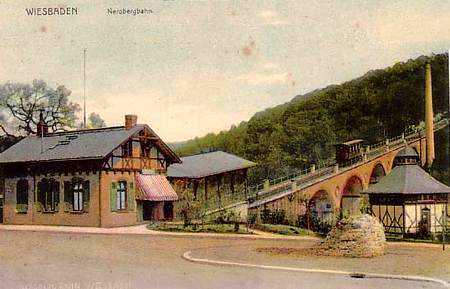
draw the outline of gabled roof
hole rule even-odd
[[[50,133],[43,138],[33,135],[26,137],[0,154],[0,163],[34,162],[49,161],[57,161],[81,159],[101,159],[105,157],[135,134],[146,128],[155,136],[155,141],[158,146],[164,153],[172,158],[173,162],[180,162],[179,157],[146,125],[139,124],[127,130],[124,126],[98,129],[73,131],[54,133]]]
[[[167,176],[175,178],[201,178],[222,173],[244,169],[256,166],[256,163],[244,159],[232,154],[221,151],[217,151],[215,152],[205,153],[181,158],[182,162],[183,163],[171,165],[168,169]]]
[[[381,180],[377,183],[371,186],[364,192],[370,194],[423,194],[446,193],[450,193],[450,187],[443,184],[438,181],[417,165],[401,165],[395,167],[390,174],[380,179]]]

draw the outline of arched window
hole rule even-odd
[[[16,208],[17,212],[24,213],[26,213],[28,209],[28,201],[29,187],[28,180],[24,179],[20,179],[17,183],[16,190]]]

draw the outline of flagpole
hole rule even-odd
[[[448,139],[448,143],[447,141],[448,149],[447,153],[448,163],[448,169],[447,173],[449,178],[449,185],[450,183],[450,50],[449,48],[447,57],[448,59],[448,78],[449,84],[448,82],[449,87],[448,92],[448,105],[449,103],[447,114],[447,118],[449,122],[448,127],[447,125],[448,131],[447,135]],[[447,228],[447,222],[448,206],[448,202],[443,210],[443,217],[442,215],[443,223],[442,245],[442,249],[445,250],[445,246],[446,240],[445,240]]]
[[[85,48],[83,49],[83,53],[84,59],[83,57],[84,63],[83,80],[84,91],[83,104],[83,126],[86,130],[86,53],[87,49]]]

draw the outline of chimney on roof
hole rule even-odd
[[[43,137],[48,134],[48,127],[46,123],[44,121],[43,114],[43,110],[40,110],[39,122],[37,124],[37,136],[39,137]]]
[[[126,129],[130,129],[134,127],[137,123],[137,115],[125,115],[125,127]]]

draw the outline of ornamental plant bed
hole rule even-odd
[[[294,226],[277,224],[256,224],[252,225],[253,230],[254,229],[266,232],[283,235],[304,236],[318,236],[317,234],[312,231]]]
[[[150,223],[147,227],[148,229],[160,231],[173,232],[199,233],[223,233],[246,234],[253,234],[246,230],[245,226],[241,225],[237,228],[234,224],[199,224],[195,223],[187,226],[181,223],[167,223],[161,222],[159,223]]]

